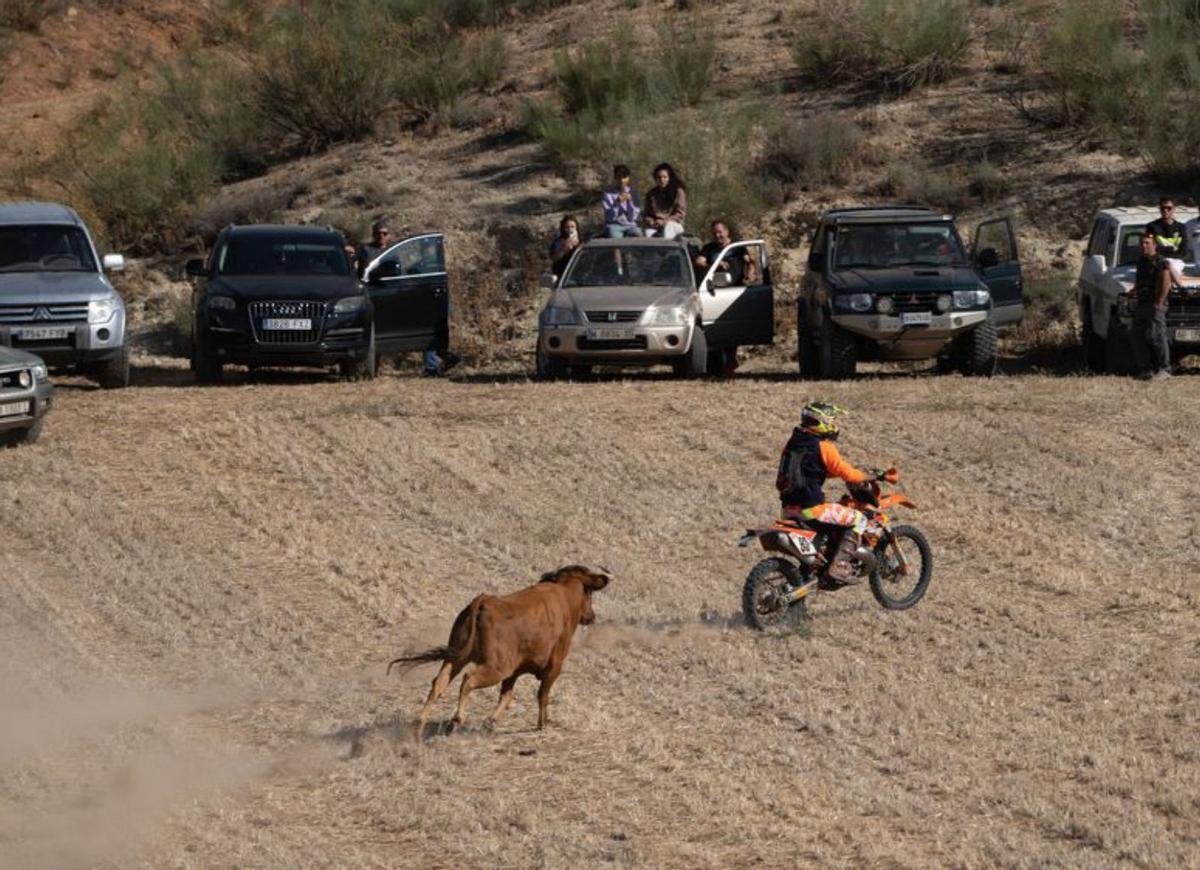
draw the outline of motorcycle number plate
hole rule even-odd
[[[806,534],[802,533],[794,533],[789,536],[798,552],[805,555],[815,554],[816,551],[811,539],[813,535],[810,533]]]

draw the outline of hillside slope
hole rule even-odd
[[[1200,380],[1148,386],[1111,378],[878,378],[839,386],[837,399],[855,410],[842,447],[852,460],[901,465],[937,559],[929,597],[910,613],[884,613],[861,588],[817,599],[810,630],[786,637],[758,636],[738,624],[738,588],[757,555],[732,546],[739,531],[774,514],[773,465],[809,385],[748,376],[717,385],[644,379],[578,384],[435,382],[395,377],[350,385],[282,375],[211,390],[179,387],[171,373],[119,394],[67,386],[38,447],[6,453],[0,466],[0,578],[0,866],[548,866],[777,866],[796,864],[1166,866],[1192,863],[1200,836],[1200,760],[1191,743],[1200,710],[1195,565],[1199,532],[1188,478]],[[456,611],[479,591],[514,591],[546,569],[574,561],[608,565],[617,579],[595,602],[600,623],[581,632],[551,706],[552,729],[535,733],[534,683],[518,683],[516,702],[494,736],[473,731],[412,746],[406,734],[432,672],[384,678],[384,663],[398,653],[441,642]],[[477,726],[495,700],[493,689],[474,696],[470,718]]]

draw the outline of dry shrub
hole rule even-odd
[[[948,80],[959,72],[971,39],[970,23],[971,3],[967,0],[848,0],[841,4],[824,4],[798,21],[798,34],[793,53],[801,72],[829,83],[853,83],[884,87],[902,92]]]
[[[930,206],[935,209],[953,213],[963,210],[971,203],[970,182],[963,176],[953,170],[944,171],[916,166],[909,163],[897,162],[887,166],[884,180],[878,189],[881,195],[891,198],[899,203]]]
[[[206,201],[191,212],[186,228],[189,233],[207,240],[213,239],[222,228],[232,224],[268,223],[276,220],[279,214],[290,206],[295,197],[304,191],[305,187],[301,181],[274,181],[266,184],[255,182],[225,189],[220,195]]]
[[[67,5],[65,0],[0,0],[0,28],[34,32],[38,31],[46,18],[63,13]]]
[[[777,199],[785,199],[793,190],[819,186],[845,183],[854,169],[861,164],[867,140],[858,125],[838,115],[826,113],[810,119],[786,120],[775,125],[768,132],[760,170],[765,182],[778,188]]]

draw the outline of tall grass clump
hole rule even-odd
[[[1041,39],[1040,64],[1055,102],[1059,118],[1063,123],[1102,126],[1119,126],[1125,124],[1136,105],[1134,95],[1138,87],[1139,59],[1126,40],[1122,8],[1105,0],[1065,0],[1058,7]]]
[[[827,113],[801,120],[786,119],[773,124],[767,133],[759,170],[767,185],[774,190],[774,199],[782,201],[795,190],[832,183],[842,184],[863,161],[866,144],[865,134],[857,124],[838,115]]]
[[[540,14],[570,4],[573,0],[381,0],[376,5],[394,20],[405,21],[424,19],[444,29],[479,27],[494,27],[515,16]]]
[[[39,30],[44,20],[50,16],[63,13],[67,5],[65,0],[0,0],[0,28],[32,32]]]
[[[946,81],[960,71],[970,43],[970,0],[848,0],[839,4],[824,4],[801,18],[793,54],[801,72],[831,84],[851,83],[882,87],[902,92]]]
[[[271,132],[305,151],[316,151],[336,143],[360,139],[371,133],[390,101],[395,51],[389,39],[393,32],[370,5],[364,2],[336,3],[331,0],[288,8],[269,31],[256,65],[257,98]]]
[[[700,102],[712,83],[716,54],[716,43],[711,31],[691,28],[681,31],[663,25],[657,33],[657,66],[653,78],[660,100],[668,105],[679,106],[693,106]]]

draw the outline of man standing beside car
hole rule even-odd
[[[371,241],[360,244],[354,259],[355,268],[357,276],[362,279],[366,268],[373,261],[391,244],[391,231],[386,221],[378,220],[372,226],[372,236]]]
[[[1155,234],[1148,230],[1143,236],[1133,292],[1137,298],[1133,326],[1133,349],[1140,377],[1144,379],[1162,379],[1171,377],[1170,358],[1166,320],[1167,301],[1172,284],[1172,275],[1166,260],[1158,251]]]

